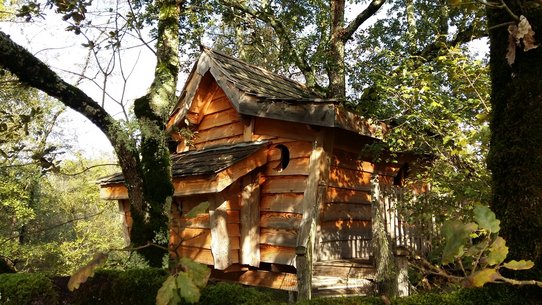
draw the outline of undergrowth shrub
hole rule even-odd
[[[275,301],[271,292],[266,292],[250,287],[245,287],[237,284],[217,283],[218,284],[209,285],[201,291],[202,295],[198,304],[203,305],[253,305],[278,304]]]
[[[7,305],[37,304],[44,305],[55,305],[58,301],[58,295],[54,288],[53,284],[48,277],[40,273],[11,273],[9,274],[0,274],[0,305]]]

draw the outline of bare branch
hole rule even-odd
[[[387,0],[373,0],[364,11],[363,11],[354,18],[346,28],[342,36],[342,41],[345,42],[352,38],[353,35],[362,24],[375,14],[386,1]]]
[[[108,163],[106,164],[100,164],[91,166],[84,169],[78,172],[74,173],[66,173],[60,172],[58,173],[65,176],[69,176],[71,177],[79,175],[84,173],[94,168],[108,166],[119,166],[119,164],[117,163]]]

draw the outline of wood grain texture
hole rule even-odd
[[[272,194],[263,194],[261,201],[261,211],[277,212],[281,212],[302,213],[302,206],[303,194],[299,193],[286,193],[276,194],[270,193]]]
[[[304,141],[308,141],[312,142],[317,136],[317,131],[311,128],[310,125],[296,123],[264,118],[256,118],[254,125],[254,135],[267,135],[287,138]]]
[[[327,187],[327,196],[326,201],[333,203],[342,203],[365,204],[371,204],[371,199],[370,190],[364,191],[360,191],[349,189],[338,188],[332,187]]]
[[[248,175],[243,178],[243,182],[244,186],[241,195],[240,205],[241,219],[240,229],[241,248],[240,255],[242,264],[258,267],[260,263],[260,256],[259,249],[260,235],[259,218],[260,212],[259,208],[260,196],[260,185]]]
[[[227,220],[226,222],[227,213],[225,201],[221,194],[217,194],[214,198],[210,200],[209,210],[211,238],[211,249],[214,259],[214,268],[221,270],[228,268],[233,262],[230,256],[231,250],[232,250],[228,231]]]
[[[173,249],[170,253],[171,256],[185,257],[189,258],[197,262],[208,265],[212,266],[214,263],[214,259],[211,250],[207,249],[191,247],[179,246],[174,253]],[[232,250],[229,255],[232,263],[239,263],[239,250]]]
[[[198,131],[202,131],[214,128],[216,128],[233,123],[239,122],[241,119],[240,115],[232,108],[230,108],[225,110],[211,114],[205,115],[198,127]]]
[[[297,230],[301,224],[302,214],[298,213],[289,213],[267,212],[263,212],[262,210],[260,220],[260,226],[263,228],[271,228],[282,229]]]
[[[284,247],[296,247],[297,239],[297,230],[293,229],[279,229],[267,227],[260,229],[260,243],[263,244],[279,246]]]
[[[273,193],[302,193],[305,191],[306,183],[306,176],[285,176],[283,177],[271,177],[266,180],[263,186],[262,193],[266,194]]]
[[[335,167],[331,167],[329,174],[329,185],[333,187],[358,190],[370,190],[371,173],[357,171],[355,170],[341,168]]]
[[[295,266],[295,256],[296,258],[295,248],[274,246],[270,245],[261,244],[260,247],[261,262],[263,262],[279,264]]]

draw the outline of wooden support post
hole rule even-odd
[[[309,173],[303,199],[302,206],[303,215],[298,235],[296,251],[296,262],[298,286],[298,300],[307,300],[311,299],[313,254],[315,245],[317,240],[317,226],[320,207],[323,203],[326,192],[327,178],[329,170],[329,159],[324,148],[324,142],[326,133],[324,129],[316,139],[310,156],[309,167]]]
[[[211,238],[211,251],[213,255],[214,264],[214,268],[220,270],[224,270],[232,264],[230,255],[231,245],[229,238],[226,219],[227,215],[226,207],[228,202],[224,200],[223,196],[219,193],[212,198],[210,198],[209,214],[210,218]]]
[[[260,211],[259,205],[260,199],[260,187],[258,181],[253,179],[248,175],[243,178],[243,187],[240,205],[240,239],[241,247],[240,252],[241,264],[259,267],[260,261],[260,251],[259,247],[260,239],[260,229],[259,225]]]

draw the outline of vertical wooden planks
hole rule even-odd
[[[211,235],[211,250],[214,260],[214,268],[220,270],[224,270],[232,264],[232,260],[230,256],[231,244],[229,239],[226,216],[227,218],[227,202],[220,193],[210,198],[209,212]]]
[[[240,241],[241,245],[240,254],[241,264],[259,267],[260,261],[260,250],[259,246],[260,240],[260,229],[259,224],[260,210],[259,206],[260,198],[260,187],[257,178],[255,182],[250,176],[243,177],[243,187],[241,195],[240,208]]]
[[[300,300],[306,300],[311,298],[312,282],[312,269],[314,254],[318,252],[314,248],[318,244],[316,241],[318,217],[320,212],[320,207],[323,203],[326,195],[329,167],[329,159],[327,153],[332,145],[332,139],[324,128],[318,135],[314,142],[309,161],[309,174],[303,198],[302,205],[303,214],[297,240],[296,253],[296,262],[298,285],[298,296]],[[329,141],[326,146],[326,141]]]

